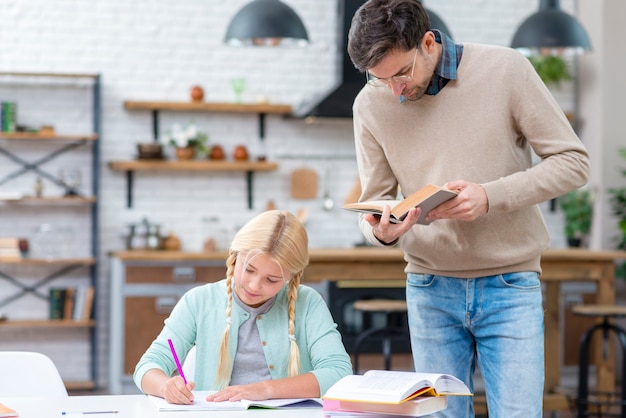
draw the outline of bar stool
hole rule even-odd
[[[371,299],[367,300],[358,300],[353,303],[353,308],[358,311],[371,314],[378,313],[383,313],[386,317],[386,322],[384,326],[380,327],[374,327],[361,331],[357,336],[352,350],[354,373],[358,373],[358,362],[359,352],[363,343],[370,337],[377,335],[382,335],[382,348],[385,370],[390,370],[391,364],[391,341],[394,336],[408,336],[408,327],[401,327],[396,325],[401,318],[406,317],[407,309],[407,305],[405,300],[384,299]]]
[[[589,350],[592,337],[596,331],[602,330],[602,335],[603,341],[602,348],[604,359],[608,356],[609,331],[613,331],[620,341],[623,355],[622,356],[623,361],[626,361],[626,330],[619,326],[609,322],[609,318],[626,317],[626,306],[608,305],[577,305],[572,308],[572,313],[583,316],[602,318],[602,322],[594,325],[585,332],[581,338],[579,365],[578,387],[576,403],[577,409],[577,418],[584,418],[590,417],[588,407],[594,405],[601,410],[604,405],[608,408],[619,405],[621,408],[621,415],[614,415],[606,414],[597,416],[615,416],[626,418],[626,366],[622,366],[621,399],[614,401],[610,397],[614,394],[607,394],[609,397],[607,401],[599,401],[595,402],[590,400],[590,395],[588,385],[589,367]]]

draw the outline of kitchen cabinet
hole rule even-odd
[[[195,171],[218,172],[237,171],[244,172],[246,177],[248,209],[253,207],[253,173],[261,171],[272,171],[278,169],[278,164],[264,161],[253,162],[196,160],[187,161],[134,160],[136,161],[111,161],[108,166],[114,171],[125,171],[127,178],[127,207],[132,207],[133,201],[133,177],[135,171]],[[143,110],[152,112],[152,126],[154,142],[158,141],[159,133],[159,116],[161,111],[174,112],[216,112],[239,113],[252,113],[258,115],[259,131],[259,137],[262,142],[265,137],[265,122],[267,114],[284,115],[291,114],[292,109],[290,105],[270,104],[248,104],[226,103],[192,102],[138,101],[124,101],[124,107],[128,110]]]
[[[57,133],[52,129],[23,132],[0,132],[0,156],[9,160],[19,168],[6,170],[0,178],[0,192],[7,191],[6,184],[29,173],[61,188],[58,196],[47,194],[37,195],[6,193],[0,194],[0,211],[18,212],[20,217],[41,217],[41,213],[46,213],[67,214],[67,227],[71,226],[75,220],[76,213],[87,218],[86,227],[72,232],[82,236],[89,247],[83,256],[76,256],[74,252],[67,252],[48,257],[33,253],[31,244],[31,257],[27,254],[21,259],[0,259],[0,281],[5,291],[0,299],[0,309],[9,318],[0,322],[0,341],[4,332],[10,332],[14,335],[27,337],[42,330],[52,330],[53,338],[57,338],[57,329],[68,328],[87,328],[89,355],[86,374],[90,377],[86,380],[64,382],[69,389],[95,389],[97,380],[96,337],[96,318],[75,320],[71,319],[49,320],[47,316],[30,320],[11,319],[19,304],[30,304],[29,298],[43,300],[46,307],[49,302],[48,288],[55,285],[57,281],[77,272],[81,285],[97,288],[98,256],[98,219],[100,110],[100,74],[15,72],[0,72],[0,79],[3,85],[14,89],[15,101],[20,106],[20,89],[27,89],[26,95],[31,96],[41,94],[42,98],[28,107],[67,106],[68,112],[76,111],[80,116],[89,118],[85,123],[92,131],[82,134],[71,134]],[[91,181],[84,192],[61,175],[50,171],[48,163],[59,157],[79,150],[83,151],[86,146],[87,152],[76,154],[81,168],[89,170]],[[57,103],[48,89],[74,89],[78,89],[71,94],[89,94],[88,98],[78,104],[65,102]],[[28,152],[34,143],[47,144],[38,155]],[[52,236],[48,244],[53,247],[61,246],[61,238]],[[42,110],[20,107],[20,113],[36,113]],[[43,278],[31,277],[42,272]],[[84,103],[90,104],[85,110]],[[14,349],[20,349],[17,343]]]
[[[190,289],[196,286],[221,280],[226,276],[226,252],[188,254],[172,251],[136,251],[115,253],[111,260],[110,318],[111,330],[109,350],[110,354],[109,371],[109,391],[114,394],[125,393],[124,387],[128,385],[132,386],[132,375],[134,368],[141,356],[162,329],[164,321],[182,295]]]

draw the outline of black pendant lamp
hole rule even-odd
[[[591,43],[585,30],[579,22],[572,16],[560,10],[559,0],[540,0],[540,6],[539,11],[531,15],[517,28],[510,47],[522,50],[529,55],[547,54],[580,53],[591,49]]]
[[[270,46],[287,45],[304,45],[308,43],[308,34],[302,21],[292,8],[279,0],[253,0],[237,12],[229,24],[225,38],[225,42],[232,45]]]
[[[440,17],[435,13],[428,9],[426,9],[426,11],[429,17],[431,29],[436,29],[443,33],[445,33],[448,37],[453,38],[453,37],[450,31],[446,25]]]

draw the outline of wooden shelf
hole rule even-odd
[[[24,196],[20,198],[0,198],[0,202],[6,203],[17,204],[47,205],[75,205],[96,203],[97,198],[92,196],[75,196],[67,197],[63,196],[49,197],[44,197]]]
[[[5,132],[6,133],[0,133],[0,139],[13,140],[17,140],[48,141],[94,141],[98,139],[98,134],[73,135],[53,134],[40,134],[36,132],[13,132],[9,133]]]
[[[85,321],[63,320],[7,320],[5,321],[0,321],[0,328],[91,328],[95,326],[95,321],[91,320]]]
[[[59,78],[88,78],[95,79],[99,78],[99,74],[93,73],[65,73],[43,72],[33,72],[5,71],[1,71],[0,75],[5,76],[28,77],[36,77]]]
[[[155,101],[124,101],[124,108],[131,110],[147,110],[156,111],[160,110],[175,111],[190,111],[213,112],[238,113],[278,114],[286,115],[292,113],[292,106],[283,104],[255,104],[237,103],[183,102]]]
[[[209,160],[191,160],[187,161],[167,160],[135,160],[133,161],[113,161],[109,163],[109,167],[113,170],[118,171],[145,171],[149,170],[168,171],[232,171],[236,172],[259,171],[272,171],[278,168],[278,163],[260,162],[213,161]]]
[[[259,171],[272,171],[278,169],[278,164],[269,162],[227,161],[195,160],[186,161],[172,160],[136,160],[132,161],[115,161],[109,162],[109,167],[115,171],[125,171],[127,176],[127,207],[132,207],[133,173],[136,171],[187,171],[242,172],[246,172],[247,193],[248,207],[252,209],[252,191],[253,173]]]
[[[64,383],[68,391],[77,391],[92,390],[96,389],[96,386],[94,381],[65,381]]]
[[[8,259],[4,260],[0,258],[0,264],[10,264],[33,265],[60,266],[86,266],[93,265],[97,262],[95,258],[88,258],[66,259],[46,259],[28,258],[24,258],[20,260],[14,260]]]

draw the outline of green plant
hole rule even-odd
[[[621,235],[620,241],[617,246],[618,249],[626,250],[626,186],[621,188],[610,188],[608,191],[610,196],[609,200],[613,215],[618,217],[618,225]],[[621,148],[619,151],[620,156],[626,160],[626,148]],[[626,168],[621,171],[622,176],[626,177]]]
[[[567,62],[562,57],[549,55],[548,56],[540,55],[536,55],[528,57],[528,58],[544,83],[547,85],[553,84],[559,86],[561,81],[571,80],[571,74]]]
[[[591,193],[588,189],[578,189],[569,192],[558,198],[559,206],[563,211],[565,219],[564,231],[567,239],[580,239],[585,237],[589,234],[591,227],[593,212],[593,201]]]
[[[208,135],[204,132],[200,131],[194,123],[192,123],[185,127],[179,124],[174,124],[168,132],[166,138],[166,142],[170,145],[177,147],[194,147],[198,152],[203,153],[207,151]]]

